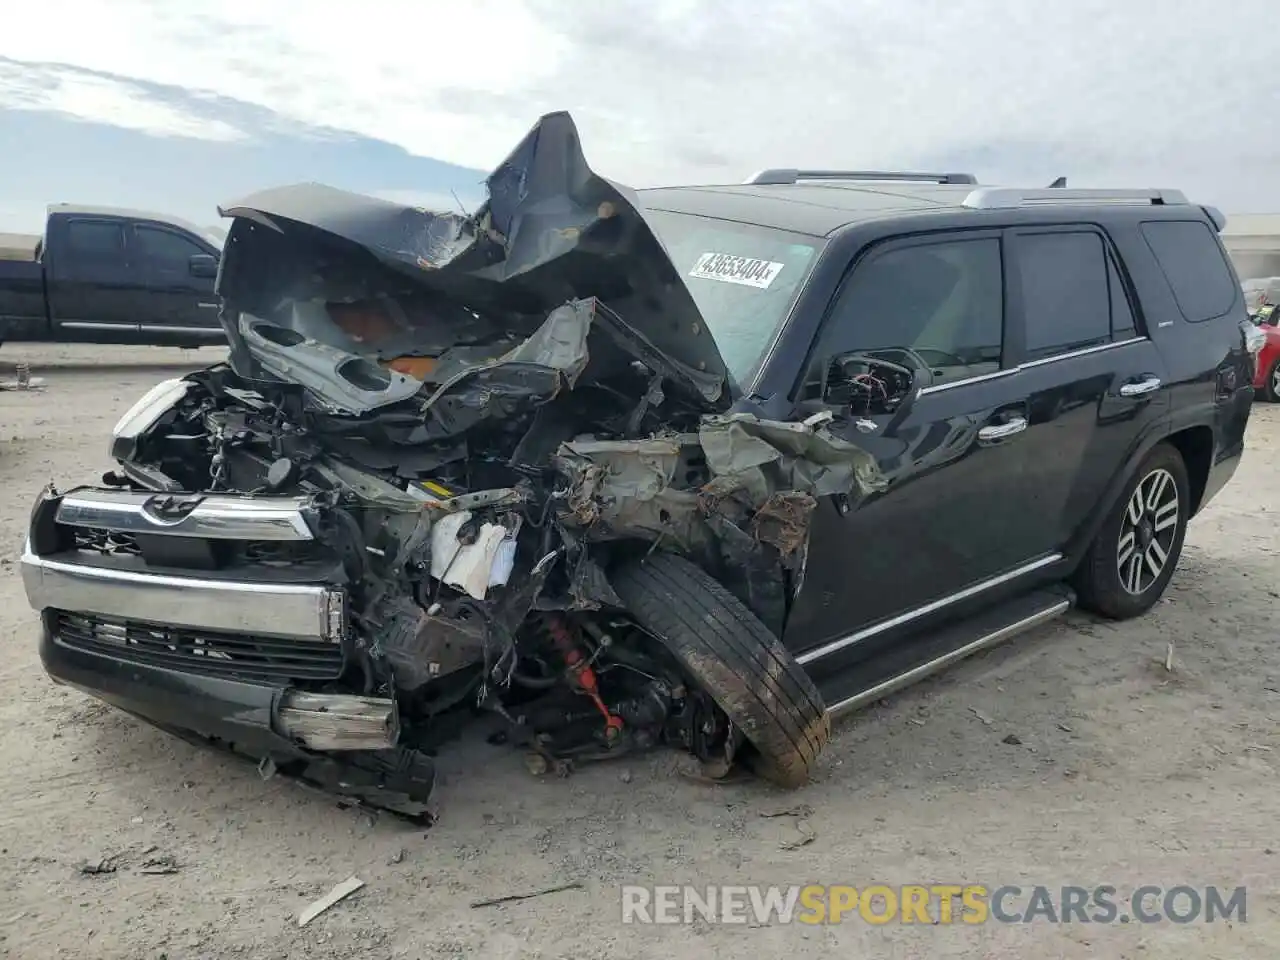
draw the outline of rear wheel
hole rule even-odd
[[[1191,505],[1187,468],[1178,450],[1164,442],[1150,452],[1105,521],[1077,572],[1075,580],[1081,607],[1114,619],[1126,619],[1144,613],[1160,598],[1172,576],[1181,552]]]
[[[822,698],[810,678],[763,623],[727,589],[690,561],[672,554],[659,553],[620,568],[612,578],[613,586],[639,625],[657,637],[756,750],[754,769],[763,777],[786,787],[796,787],[807,781],[816,758],[829,738],[829,724]]]

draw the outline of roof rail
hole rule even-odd
[[[963,206],[973,209],[991,209],[1016,207],[1025,203],[1074,201],[1103,203],[1124,202],[1140,202],[1156,205],[1187,204],[1187,199],[1181,191],[1165,189],[1072,189],[1055,187],[1030,189],[1020,188],[987,187],[972,190],[963,202]]]
[[[830,180],[928,182],[944,184],[977,184],[975,176],[967,173],[937,173],[890,171],[822,170],[808,170],[789,168],[779,168],[760,171],[744,183],[751,184],[794,184],[802,180]]]

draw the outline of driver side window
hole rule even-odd
[[[822,330],[806,376],[801,399],[819,399],[833,358],[850,353],[870,353],[882,359],[908,367],[927,367],[924,383],[935,385],[997,372],[1001,364],[1004,295],[1000,240],[994,237],[903,245],[872,256],[856,268],[840,292]]]

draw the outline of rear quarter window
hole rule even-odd
[[[1210,227],[1202,221],[1147,221],[1140,224],[1145,241],[1155,257],[1169,285],[1182,315],[1188,322],[1200,322],[1220,317],[1229,312],[1235,302],[1238,288],[1218,242]]]

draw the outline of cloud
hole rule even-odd
[[[1229,207],[1280,208],[1280,185],[1274,177],[1280,140],[1272,131],[1280,83],[1254,38],[1272,21],[1271,0],[1183,0],[1174,6],[1147,0],[1066,0],[1052,5],[1006,0],[808,0],[792,4],[742,0],[734,4],[676,0],[475,0],[465,3],[313,0],[304,6],[233,0],[192,7],[170,2],[46,0],[5,21],[0,53],[18,60],[64,64],[225,97],[271,110],[298,123],[346,130],[469,167],[492,168],[543,111],[568,108],[579,122],[593,166],[637,187],[663,182],[736,180],[764,166],[907,167],[972,159],[983,180],[1069,176],[1073,184],[1180,185],[1206,201]]]
[[[201,117],[195,111],[178,107],[155,98],[141,85],[124,80],[82,72],[59,65],[17,63],[0,59],[0,109],[38,111],[48,111],[80,120],[99,121],[107,118],[112,125],[156,136],[176,136],[215,141],[233,141],[246,137],[242,131],[223,121]]]
[[[47,203],[58,201],[105,204],[168,212],[205,225],[217,221],[217,206],[265,187],[312,180],[419,204],[455,209],[459,201],[473,209],[482,200],[484,172],[413,155],[396,145],[337,130],[308,126],[258,107],[206,92],[202,93],[63,66],[21,64],[0,59],[0,140],[3,145],[3,174],[0,178],[0,230],[39,231]],[[103,118],[93,119],[94,107],[103,105],[107,95],[113,108]]]

